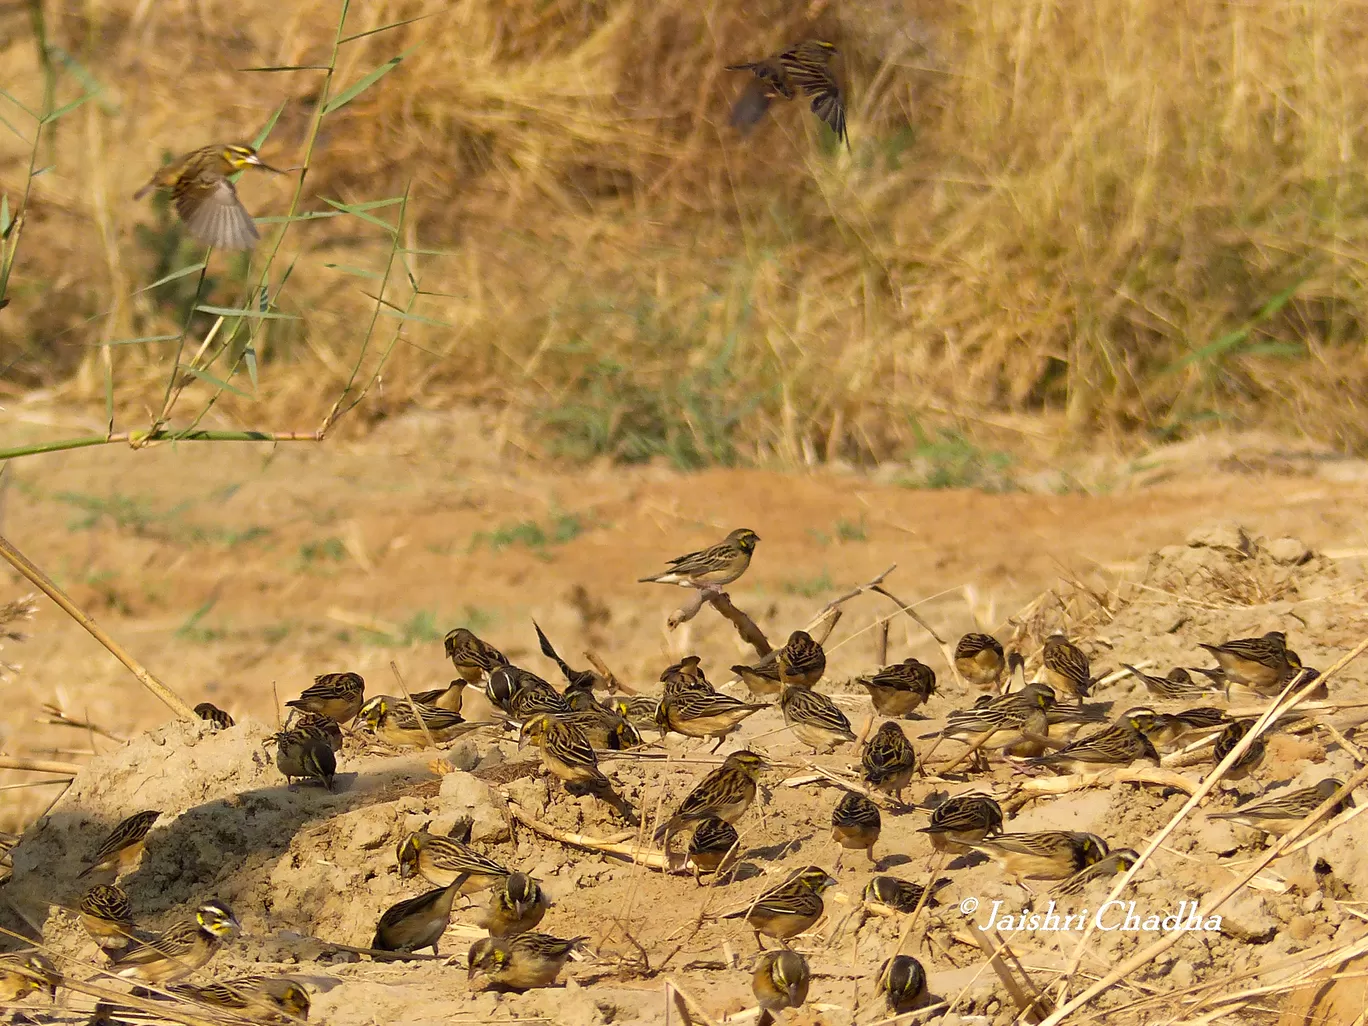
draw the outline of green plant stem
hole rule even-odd
[[[30,455],[63,451],[109,444],[126,443],[135,448],[141,448],[153,443],[167,441],[252,442],[280,442],[321,441],[321,434],[316,431],[287,432],[190,430],[181,432],[160,429],[150,431],[118,433],[60,440],[0,450],[0,461]]]

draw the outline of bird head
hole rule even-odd
[[[266,164],[261,160],[255,148],[246,144],[229,144],[224,146],[220,154],[222,160],[230,172],[236,172],[250,166],[260,168],[278,173],[282,173],[277,169]]]
[[[726,759],[724,765],[744,770],[752,775],[761,771],[766,765],[765,760],[759,755],[749,750],[742,750],[730,754]]]
[[[728,540],[737,548],[747,554],[753,553],[757,542],[762,539],[752,530],[747,528],[738,528],[728,534]]]
[[[526,914],[541,901],[541,891],[536,881],[522,873],[513,873],[508,878],[505,884],[504,896],[509,907],[516,917],[520,918]]]
[[[240,924],[229,907],[217,899],[213,899],[198,908],[196,914],[196,919],[201,929],[219,939],[224,940],[234,938],[241,930]]]
[[[373,730],[377,729],[380,723],[390,712],[389,705],[384,695],[374,697],[366,702],[360,711],[360,718]]]
[[[809,866],[800,872],[797,878],[801,881],[815,893],[819,895],[830,887],[837,885],[839,881],[819,867]]]

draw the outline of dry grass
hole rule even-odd
[[[412,179],[412,244],[426,290],[415,311],[452,327],[409,323],[369,413],[471,400],[507,409],[513,443],[545,451],[633,459],[662,454],[682,464],[744,459],[889,458],[927,444],[929,424],[972,423],[991,412],[1062,414],[1075,429],[1179,435],[1217,418],[1293,426],[1352,448],[1366,441],[1356,398],[1364,387],[1365,186],[1355,154],[1368,108],[1368,8],[1353,2],[1173,4],[1144,0],[1047,2],[880,0],[732,5],[569,0],[474,0],[453,5],[373,0],[352,5],[349,33],[434,11],[434,16],[342,47],[340,84],[413,47],[401,67],[325,123],[305,186],[305,209],[399,194]],[[333,0],[270,7],[253,0],[98,0],[75,6],[46,2],[49,37],[105,87],[101,98],[57,123],[52,170],[37,179],[8,311],[0,317],[0,359],[13,386],[62,381],[66,394],[99,398],[105,371],[91,344],[176,328],[175,309],[132,292],[158,275],[154,244],[134,234],[153,211],[124,202],[163,153],[219,135],[251,136],[283,100],[287,107],[265,151],[279,165],[301,155],[318,73],[244,73],[235,68],[325,62],[339,5]],[[355,360],[355,319],[368,309],[364,282],[323,265],[378,266],[385,251],[347,221],[294,225],[281,256],[301,256],[282,304],[305,319],[263,348],[263,396],[295,414],[325,410]],[[795,104],[744,143],[726,128],[726,110],[741,84],[722,66],[809,33],[838,40],[852,92],[850,158]],[[43,83],[25,10],[0,9],[0,52],[17,96],[41,107]],[[118,347],[113,368],[124,408],[155,407],[170,357],[149,347]],[[28,147],[0,128],[0,181],[12,201],[22,185]],[[253,178],[243,190],[255,212],[284,212],[290,183]],[[248,424],[262,418],[246,401],[225,396],[218,414]],[[77,74],[58,60],[57,102],[79,94]]]

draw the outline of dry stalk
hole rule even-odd
[[[694,618],[701,610],[705,603],[710,604],[735,626],[742,639],[754,648],[759,658],[764,658],[772,651],[772,647],[763,633],[750,617],[735,606],[725,592],[715,588],[697,589],[686,603],[670,615],[667,622],[669,629],[673,630]]]
[[[1001,957],[1002,951],[1010,951],[1009,945],[998,936],[996,948],[989,940],[986,934],[976,923],[970,922],[969,929],[971,936],[988,957],[989,962],[1018,1008],[1021,1015],[1032,1023],[1042,1023],[1040,1009],[1042,1005],[1048,1007],[1049,999],[1026,977],[1027,984],[1039,996],[1031,998],[1022,987],[1011,969]]]
[[[37,718],[36,722],[70,727],[85,730],[97,734],[117,743],[122,743],[128,740],[86,720],[77,719],[68,715],[56,703],[44,703],[41,708],[48,718]]]
[[[0,769],[6,769],[53,773],[74,776],[79,772],[81,767],[77,764],[57,761],[0,756]]]
[[[427,748],[436,748],[435,742],[418,705],[413,699],[404,681],[395,661],[391,660],[389,665],[393,675],[401,691],[421,729],[425,739]]]
[[[673,872],[684,868],[683,864],[676,866],[669,862],[665,853],[658,849],[644,847],[639,843],[626,843],[623,838],[636,836],[637,830],[626,831],[615,839],[598,838],[560,830],[531,816],[513,801],[508,801],[508,807],[512,817],[538,834],[567,845],[621,857],[642,866],[664,872]]]
[[[1148,767],[1122,767],[1095,773],[1072,774],[1028,779],[1018,783],[1016,794],[1003,805],[1014,811],[1041,796],[1063,794],[1095,787],[1105,787],[1115,783],[1133,783],[1175,788],[1191,795],[1197,788],[1197,784],[1180,774]]]

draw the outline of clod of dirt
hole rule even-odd
[[[1269,911],[1264,898],[1255,892],[1241,891],[1232,896],[1220,908],[1222,931],[1230,936],[1250,944],[1262,944],[1272,940],[1277,931],[1277,923]]]
[[[1190,532],[1185,542],[1188,547],[1221,549],[1247,556],[1253,552],[1254,544],[1250,536],[1242,526],[1233,521],[1222,521],[1212,524],[1202,525]]]

